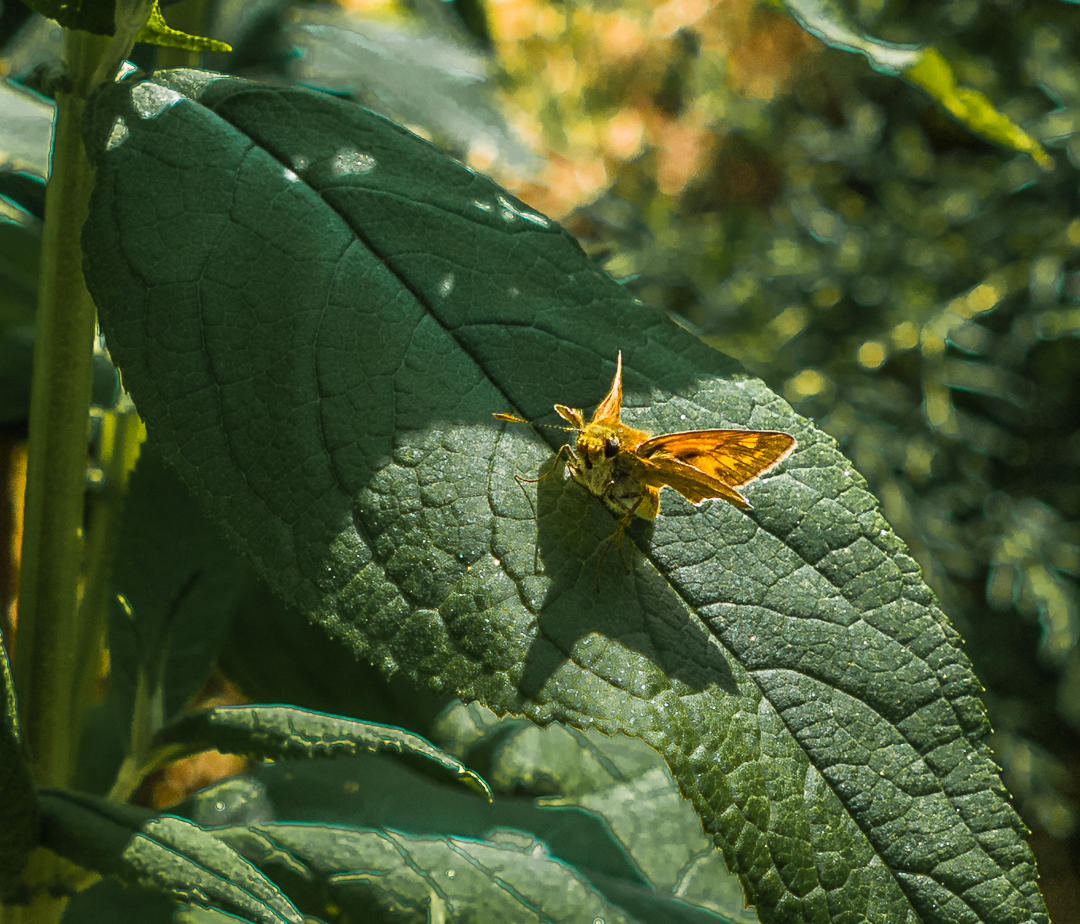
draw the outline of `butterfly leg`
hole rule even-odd
[[[551,467],[544,473],[535,479],[528,479],[516,474],[514,476],[516,482],[523,492],[532,509],[534,518],[536,515],[536,510],[532,500],[525,488],[524,485],[529,484],[536,484],[545,480],[553,474],[557,469],[564,453],[569,451],[569,445],[564,444],[558,451]]]
[[[530,506],[534,520],[536,516],[536,508],[528,492],[525,488],[525,484],[536,484],[545,480],[556,472],[564,454],[572,455],[569,444],[564,444],[559,449],[551,467],[536,479],[527,479],[515,473],[514,478]],[[539,571],[538,547],[534,551],[534,571]]]
[[[527,479],[515,474],[515,479],[520,484],[534,484],[545,480],[553,474],[557,469],[564,455],[570,455],[570,448],[569,444],[563,444],[558,450],[551,466],[546,472],[535,479]]]

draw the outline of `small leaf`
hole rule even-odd
[[[159,0],[154,0],[153,8],[148,21],[138,34],[137,41],[167,47],[172,47],[194,52],[232,52],[232,47],[227,43],[204,37],[191,35],[171,28],[166,22],[161,12]]]
[[[0,718],[0,902],[17,898],[20,888],[19,876],[38,838],[36,796],[31,772],[19,731],[19,721],[13,680],[5,647],[0,639],[0,690],[2,694],[2,714]]]
[[[49,789],[41,794],[42,841],[45,846],[85,868],[119,878],[176,900],[223,910],[259,924],[300,924],[303,920],[283,894],[253,866],[223,842],[188,821],[170,816],[153,817],[153,813],[131,806],[119,805],[89,796]]]
[[[935,48],[928,47],[923,50],[918,62],[904,71],[902,75],[905,80],[924,90],[937,100],[959,121],[988,140],[1030,155],[1043,170],[1054,170],[1054,161],[1037,140],[997,109],[982,92],[958,86],[951,65]]]
[[[144,446],[126,495],[113,572],[113,588],[127,603],[114,606],[110,620],[111,678],[110,696],[115,697],[126,725],[130,723],[140,682],[155,704],[152,734],[183,710],[209,677],[230,617],[251,578],[249,568],[232,553],[216,528],[202,517],[174,473],[166,468],[152,447]]]
[[[273,760],[321,757],[352,756],[364,752],[374,753],[389,752],[420,758],[416,766],[448,776],[491,799],[491,793],[486,783],[457,760],[419,736],[398,728],[317,713],[293,707],[252,705],[217,707],[184,717],[160,733],[156,743],[171,752],[175,749],[183,755],[209,749]]]
[[[929,46],[898,45],[869,37],[837,0],[781,0],[793,17],[808,31],[831,47],[862,54],[875,70],[902,78],[926,92],[969,129],[990,141],[1030,155],[1045,170],[1053,170],[1054,161],[1039,142],[995,107],[982,92],[957,85],[953,69],[939,51]]]

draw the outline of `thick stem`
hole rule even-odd
[[[42,251],[31,404],[28,465],[15,673],[25,739],[31,754],[38,786],[67,786],[71,774],[74,658],[81,552],[81,533],[87,457],[88,412],[91,392],[95,310],[83,278],[80,239],[92,182],[91,168],[82,147],[81,128],[86,89],[76,75],[91,73],[109,40],[82,32],[66,32],[66,61],[76,82],[71,91],[58,94]]]

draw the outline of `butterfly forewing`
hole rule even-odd
[[[609,392],[593,413],[591,423],[619,424],[621,415],[622,393],[622,360],[620,351],[618,355],[616,372]]]
[[[636,454],[642,458],[658,463],[665,458],[671,458],[732,487],[740,487],[772,468],[789,455],[796,445],[795,439],[788,434],[776,431],[729,430],[702,430],[666,434],[651,438],[637,447]]]

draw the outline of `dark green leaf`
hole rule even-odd
[[[514,830],[524,839],[537,838],[548,856],[566,864],[592,884],[602,881],[601,892],[617,904],[639,903],[649,912],[638,917],[667,924],[717,919],[693,916],[702,913],[670,896],[657,896],[594,815],[572,808],[538,808],[526,800],[503,798],[492,804],[409,769],[386,757],[366,756],[355,759],[345,758],[329,762],[277,762],[258,769],[256,777],[240,777],[201,792],[175,810],[215,825],[239,811],[233,825],[261,824],[274,816],[334,830],[391,829],[415,838],[490,840],[494,832]],[[281,876],[273,867],[263,867],[305,912],[322,911],[312,907],[312,883]],[[487,887],[498,902],[503,887],[496,884]],[[442,868],[424,870],[424,875],[442,875]],[[334,864],[334,857],[323,856],[320,863]]]
[[[72,896],[65,907],[62,924],[116,924],[136,921],[140,924],[171,924],[176,905],[160,893],[126,885],[114,879],[105,879]]]
[[[84,31],[102,35],[114,35],[115,0],[28,0],[27,5],[45,17],[55,20],[66,28]]]
[[[0,195],[15,203],[27,213],[40,221],[44,219],[45,193],[45,183],[42,178],[33,174],[14,170],[0,169]]]
[[[415,765],[461,783],[490,798],[490,790],[481,778],[452,757],[419,736],[398,728],[312,712],[293,707],[253,705],[216,707],[183,717],[157,735],[156,745],[186,754],[209,749],[273,760],[324,757],[352,756],[364,752],[391,752],[418,759]]]
[[[34,329],[31,325],[5,328],[0,338],[0,423],[13,424],[28,420],[29,415]]]
[[[230,847],[190,822],[171,816],[154,817],[152,812],[69,792],[47,791],[41,794],[42,844],[79,865],[165,895],[175,900],[221,909],[260,924],[300,924],[302,918],[276,887]]]
[[[633,885],[649,885],[600,817],[574,807],[537,807],[532,799],[503,797],[491,803],[455,785],[445,784],[382,755],[366,755],[327,762],[281,762],[260,766],[255,775],[264,786],[276,820],[379,829],[391,829],[419,835],[483,838],[496,828],[522,831],[543,842],[551,853],[587,876],[605,875]]]
[[[35,311],[41,242],[41,226],[30,222],[22,224],[0,220],[0,330],[5,330],[10,326],[32,326]]]
[[[84,241],[86,270],[110,345],[153,438],[193,491],[274,588],[379,667],[543,723],[556,720],[641,736],[662,753],[766,921],[805,922],[827,914],[895,921],[1044,920],[1030,851],[981,740],[988,730],[975,677],[917,568],[836,446],[767,390],[597,270],[558,226],[402,129],[347,103],[302,90],[262,86],[185,71],[111,89],[100,99],[88,145],[100,163]],[[523,492],[513,475],[535,476],[549,467],[552,447],[524,427],[495,425],[493,410],[552,421],[554,402],[591,407],[606,393],[620,348],[626,361],[626,421],[658,432],[733,425],[788,430],[801,446],[778,472],[749,487],[751,513],[716,502],[696,508],[667,492],[656,526],[634,525],[623,546],[629,573],[609,554],[596,574],[615,521],[577,486],[552,477]]]
[[[19,890],[19,877],[31,851],[37,842],[37,816],[36,799],[30,767],[21,741],[15,691],[6,651],[0,639],[0,689],[2,693],[2,714],[0,718],[0,902],[17,897]]]
[[[113,587],[128,602],[126,606],[115,605],[110,621],[111,695],[117,698],[124,721],[129,724],[140,682],[144,684],[144,694],[159,704],[156,722],[161,724],[181,713],[208,678],[231,614],[251,580],[249,570],[230,550],[215,527],[197,512],[175,474],[165,468],[151,447],[145,447],[128,487],[113,574]]]
[[[306,913],[330,918],[335,908],[355,921],[393,913],[393,919],[410,922],[440,920],[537,922],[632,921],[568,866],[549,856],[540,843],[511,831],[489,840],[442,837],[419,837],[391,831],[369,831],[327,826],[297,825],[268,825],[226,829],[218,834],[263,871],[285,883]]]
[[[758,922],[755,914],[746,907],[742,888],[701,828],[700,820],[680,793],[661,757],[639,739],[585,732],[556,725],[544,729],[520,720],[498,719],[478,704],[458,704],[445,711],[433,729],[435,740],[482,770],[496,792],[539,795],[544,806],[577,806],[605,820],[612,836],[636,865],[654,897],[665,897],[751,924]],[[590,877],[607,895],[634,912],[634,883],[590,871]]]

